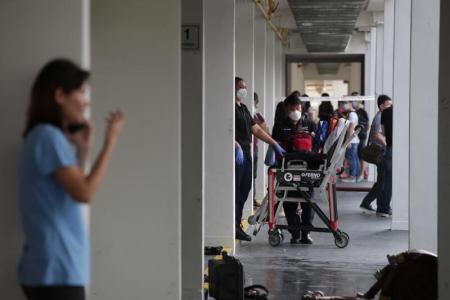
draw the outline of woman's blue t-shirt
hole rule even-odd
[[[72,166],[77,164],[74,151],[64,134],[59,128],[48,124],[42,124],[37,126],[27,135],[21,155],[20,174],[20,207],[25,238],[22,256],[19,264],[18,275],[19,282],[23,285],[33,286],[40,285],[86,285],[89,281],[90,265],[89,240],[82,212],[82,204],[74,200],[57,181],[54,174],[58,168]]]

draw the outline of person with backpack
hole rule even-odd
[[[358,136],[353,137],[351,142],[347,149],[346,153],[346,157],[348,161],[349,167],[349,177],[342,179],[343,182],[350,183],[354,183],[358,182],[360,173],[360,166],[358,154],[358,148],[360,141]],[[355,128],[358,124],[358,116],[353,107],[349,102],[343,100],[343,107],[345,111],[346,111],[348,115],[348,119],[350,123],[347,134],[347,138],[351,137],[355,130]]]
[[[364,108],[364,101],[355,102],[355,100],[352,104],[358,116],[358,125],[362,128],[358,135],[360,142],[358,148],[358,156],[360,160],[360,171],[361,179],[368,180],[368,167],[366,162],[361,159],[361,153],[363,148],[365,147],[369,128],[369,119],[368,114]]]

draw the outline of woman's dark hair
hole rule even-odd
[[[324,93],[320,96],[325,97],[329,97],[331,96],[327,93]]]
[[[304,102],[303,103],[303,111],[304,113],[308,113],[308,111],[311,106],[311,105],[310,101],[306,101]]]
[[[381,105],[385,103],[384,102],[393,100],[388,96],[383,94],[381,96],[380,94],[377,100],[378,109]]]
[[[27,112],[26,126],[23,134],[24,138],[34,127],[40,123],[48,123],[58,127],[62,126],[61,107],[56,103],[55,96],[55,92],[59,87],[66,94],[80,88],[86,82],[89,77],[89,72],[83,69],[68,59],[56,59],[47,63],[39,72],[32,86],[29,106]]]
[[[239,77],[236,76],[235,79],[235,86],[237,86],[240,81],[243,81],[243,78]]]
[[[322,120],[328,120],[332,117],[334,109],[330,101],[322,101],[320,105],[319,104],[318,112],[319,118]]]
[[[274,124],[276,124],[284,121],[288,116],[286,105],[284,101],[280,101],[277,105],[276,107],[274,120]]]

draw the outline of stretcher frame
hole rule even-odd
[[[267,223],[269,228],[268,235],[269,245],[276,246],[280,245],[284,237],[282,230],[295,230],[317,232],[331,232],[335,240],[335,245],[340,248],[345,248],[348,244],[350,239],[349,235],[339,229],[336,190],[336,170],[342,166],[345,156],[346,150],[354,137],[357,136],[361,128],[357,126],[354,132],[349,138],[345,139],[350,122],[345,120],[345,124],[333,146],[329,151],[333,153],[322,154],[323,159],[317,168],[310,169],[308,166],[308,161],[298,160],[293,160],[286,162],[284,157],[280,166],[268,168],[268,192],[262,202],[256,213],[248,218],[249,224],[254,226],[253,234],[257,235],[263,225]],[[279,223],[280,212],[283,202],[288,202],[309,203],[314,211],[324,223],[325,227],[306,226],[302,225],[298,226],[290,226]],[[328,217],[319,206],[316,201],[322,198],[326,194],[329,210]],[[288,197],[288,192],[298,192],[301,197]],[[321,196],[313,199],[311,191]],[[315,181],[310,180],[311,177],[321,177]],[[300,181],[294,179],[296,176],[300,178]],[[302,179],[306,177],[306,182]]]

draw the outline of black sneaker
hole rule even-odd
[[[313,240],[310,236],[309,234],[302,234],[302,236],[300,240],[299,241],[300,243],[305,244],[313,244]]]
[[[250,241],[252,240],[251,236],[247,234],[238,226],[237,225],[235,235],[235,239],[239,240]]]
[[[376,214],[378,217],[385,218],[390,218],[392,215],[393,214],[389,212],[377,211]]]
[[[360,207],[360,208],[364,214],[372,214],[376,212],[375,210],[370,204],[368,205],[361,204]]]

